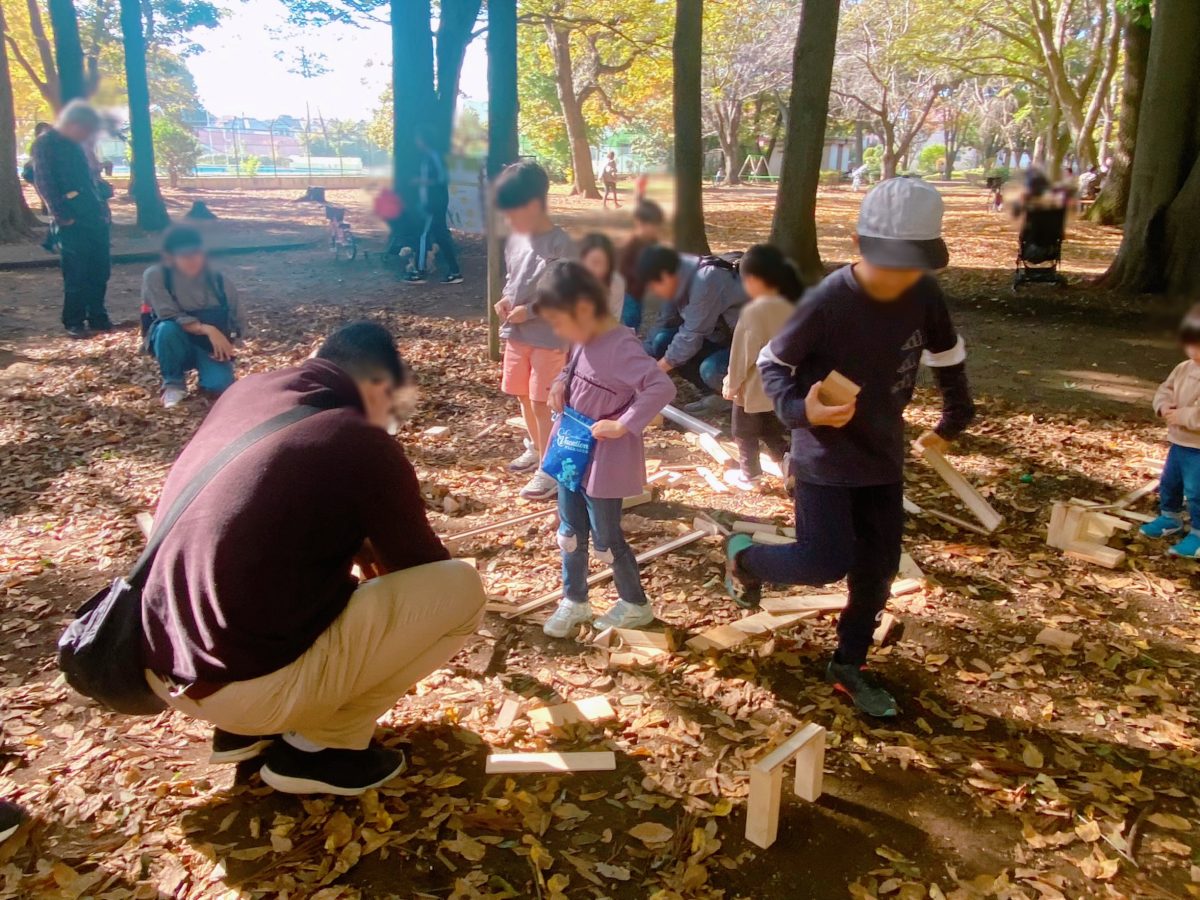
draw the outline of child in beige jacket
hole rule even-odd
[[[760,244],[750,247],[739,263],[740,278],[750,301],[742,310],[732,338],[728,373],[724,381],[723,396],[733,402],[732,431],[739,450],[740,470],[727,476],[730,483],[743,490],[750,490],[761,483],[760,445],[764,446],[769,457],[782,464],[790,444],[788,431],[775,414],[772,402],[765,393],[757,365],[759,353],[779,332],[790,317],[804,288],[794,264],[772,245]]]
[[[1189,527],[1182,516],[1186,500],[1192,532],[1168,550],[1172,555],[1200,560],[1200,304],[1195,304],[1181,323],[1179,337],[1188,359],[1178,365],[1156,391],[1153,402],[1155,411],[1167,422],[1170,447],[1160,480],[1160,516],[1142,526],[1141,532],[1150,537],[1166,537],[1187,532]]]

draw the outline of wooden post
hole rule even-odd
[[[745,835],[748,840],[764,849],[769,848],[777,838],[783,770],[792,759],[796,760],[794,791],[801,799],[815,803],[823,789],[823,769],[826,729],[810,723],[750,767],[750,794],[748,803]]]

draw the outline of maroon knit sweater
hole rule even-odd
[[[165,539],[153,563],[143,594],[146,666],[181,685],[197,681],[215,684],[251,679],[279,669],[298,658],[344,609],[357,583],[350,573],[353,557],[367,537],[388,570],[398,570],[450,557],[427,521],[416,474],[396,441],[366,420],[358,387],[348,374],[329,361],[313,359],[296,368],[242,378],[221,397],[170,470],[157,511],[160,517],[199,470],[228,443],[277,414],[304,403],[326,410],[268,436],[232,462],[204,488]]]

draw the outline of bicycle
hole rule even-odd
[[[345,221],[346,208],[326,204],[325,209],[325,215],[328,222],[329,234],[329,246],[335,260],[345,259],[350,262],[355,259],[358,251],[357,242],[353,234],[349,223]]]

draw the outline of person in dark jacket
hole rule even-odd
[[[212,762],[239,762],[268,754],[260,773],[267,784],[282,792],[356,795],[397,777],[408,767],[404,752],[371,744],[377,721],[410,687],[454,656],[477,627],[486,600],[481,579],[472,564],[452,559],[428,523],[417,475],[398,442],[386,430],[410,377],[389,332],[377,323],[359,322],[338,330],[301,366],[242,378],[223,394],[170,470],[159,504],[160,516],[223,447],[263,422],[302,404],[323,410],[262,439],[207,484],[165,538],[151,566],[143,593],[144,658],[149,686],[170,706],[214,725]],[[365,578],[351,574],[356,561]]]
[[[54,127],[42,134],[33,144],[33,169],[36,187],[56,222],[61,248],[61,266],[64,284],[63,324],[70,337],[87,337],[89,328],[101,332],[113,327],[104,304],[111,269],[109,211],[84,149],[95,138],[101,127],[100,116],[91,106],[78,99],[64,106]]]

